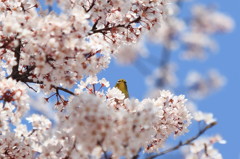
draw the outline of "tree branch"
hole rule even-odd
[[[151,156],[146,159],[153,159],[160,156],[165,154],[176,150],[183,146],[188,145],[190,144],[198,138],[203,134],[209,129],[216,125],[218,123],[214,122],[213,123],[209,123],[211,124],[205,126],[203,129],[198,132],[198,134],[195,134],[197,135],[189,139],[184,142],[181,142],[177,145],[173,147],[159,153]]]
[[[35,68],[35,66],[27,66],[26,69],[27,69],[26,72],[25,72],[21,74],[20,73],[18,69],[19,69],[20,60],[21,46],[21,42],[19,39],[19,45],[15,48],[14,53],[14,55],[16,59],[17,64],[16,65],[12,67],[12,73],[6,78],[8,78],[12,77],[10,78],[17,80],[15,81],[20,81],[26,84],[29,88],[34,90],[35,91],[33,88],[28,85],[28,83],[43,84],[44,84],[43,81],[35,81],[31,79],[27,78],[32,74],[30,72],[34,70]],[[76,95],[73,92],[64,88],[52,85],[52,87],[56,89],[56,91],[61,90],[72,95]]]
[[[65,88],[61,87],[59,87],[52,85],[52,87],[56,89],[56,91],[60,90],[72,95],[75,95],[73,92]]]
[[[126,25],[127,24],[119,24],[115,26],[110,27],[106,26],[105,28],[100,29],[96,29],[96,26],[92,28],[91,32],[87,34],[90,35],[97,33],[100,33],[105,34],[106,32],[111,30],[111,29],[123,27],[123,28],[127,28],[131,26],[130,25],[133,23],[137,23],[140,22],[141,18],[140,16],[135,19],[131,21]]]
[[[92,9],[95,4],[95,1],[97,0],[93,0],[89,8],[90,9],[86,9],[84,8],[87,13]]]
[[[8,78],[12,77],[13,79],[14,77],[19,75],[19,70],[18,72],[20,62],[20,58],[21,48],[21,42],[19,39],[19,44],[18,45],[14,50],[14,56],[16,59],[17,64],[16,65],[12,67],[12,71],[11,75],[6,78]]]

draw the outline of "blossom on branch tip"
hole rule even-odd
[[[214,146],[215,143],[225,144],[226,143],[225,139],[224,141],[220,135],[216,135],[214,136],[208,137],[204,137],[199,139],[195,141],[190,145],[183,149],[184,154],[186,159],[214,159],[221,159],[223,158],[221,154]]]
[[[193,116],[194,120],[199,121],[203,121],[207,124],[209,124],[217,121],[216,120],[216,119],[213,118],[213,114],[211,113],[204,113],[200,111],[198,111],[194,113]]]

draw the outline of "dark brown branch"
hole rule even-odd
[[[91,30],[97,30],[97,27],[96,27],[98,23],[101,18],[101,17],[95,21],[94,25],[93,25]]]
[[[33,135],[34,132],[38,130],[36,129],[33,129],[28,135],[29,138],[32,134]]]
[[[218,123],[214,122],[210,124],[205,126],[202,130],[199,131],[197,135],[189,139],[184,142],[181,142],[177,145],[173,147],[159,153],[151,156],[146,159],[153,159],[157,157],[161,156],[165,154],[176,150],[183,146],[188,145],[190,144],[198,138],[203,134],[209,129],[216,125]]]
[[[119,27],[128,28],[130,27],[132,23],[139,23],[141,19],[140,15],[139,17],[131,21],[127,24],[119,24],[115,26],[110,27],[106,26],[105,28],[99,29],[94,29],[94,27],[88,35],[91,35],[96,33],[100,33],[105,34],[106,32],[111,30],[115,28],[121,28]]]
[[[57,90],[55,91],[59,91],[60,90],[72,95],[75,95],[73,92],[65,88],[56,86],[54,85],[50,85],[55,89]],[[45,84],[41,81],[34,81],[31,79],[25,79],[21,82],[28,83],[43,84]]]
[[[84,8],[87,14],[91,9],[92,9],[95,4],[95,1],[97,0],[93,0],[89,8],[90,9],[86,9]]]
[[[20,46],[18,46],[15,50],[15,56],[17,60],[17,65],[13,66],[11,75],[7,78],[11,77],[17,81],[20,81],[24,83],[30,88],[34,90],[33,88],[28,85],[28,83],[43,84],[45,84],[41,81],[35,81],[31,79],[27,78],[30,76],[30,72],[34,70],[35,68],[35,66],[29,66],[27,67],[27,71],[22,74],[20,74],[18,70],[20,57]],[[73,92],[67,89],[60,87],[52,85],[52,87],[56,89],[56,91],[60,90],[70,94],[72,95],[76,95]]]
[[[12,78],[18,81],[25,82],[25,83],[28,82],[29,79],[27,78],[33,74],[29,73],[35,69],[35,66],[27,66],[26,68],[27,70],[21,74],[18,72],[20,71],[18,71],[13,74],[15,74],[14,78],[12,75]]]
[[[13,41],[14,41],[14,38],[8,38],[4,41],[5,40],[2,41],[1,39],[1,42],[4,42],[2,46],[0,46],[0,48],[7,48],[9,44]]]
[[[12,67],[12,71],[11,75],[6,78],[12,77],[13,79],[14,77],[19,75],[19,70],[18,72],[20,62],[20,58],[21,48],[21,42],[19,39],[19,44],[18,45],[15,49],[14,52],[14,56],[16,59],[17,64],[16,65]]]
[[[41,84],[45,84],[41,81],[33,81],[32,79],[28,79],[28,77],[26,76],[22,77],[24,76],[21,75],[17,76],[17,78],[12,78],[18,81],[20,81],[28,85],[27,83]],[[53,85],[51,86],[56,89],[56,91],[60,90],[72,95],[75,95],[73,92],[65,88],[60,87]]]

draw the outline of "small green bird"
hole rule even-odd
[[[125,98],[129,98],[128,87],[127,89],[127,84],[126,80],[122,79],[119,79],[116,84],[115,87],[122,91],[122,92],[125,96]]]

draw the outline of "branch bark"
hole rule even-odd
[[[177,145],[173,147],[159,153],[151,156],[146,159],[153,159],[157,157],[161,156],[165,154],[176,150],[183,146],[188,145],[190,144],[198,138],[203,134],[209,129],[216,125],[218,123],[214,122],[212,123],[211,123],[208,125],[207,125],[202,129],[193,137],[185,141],[186,142],[181,142]]]

